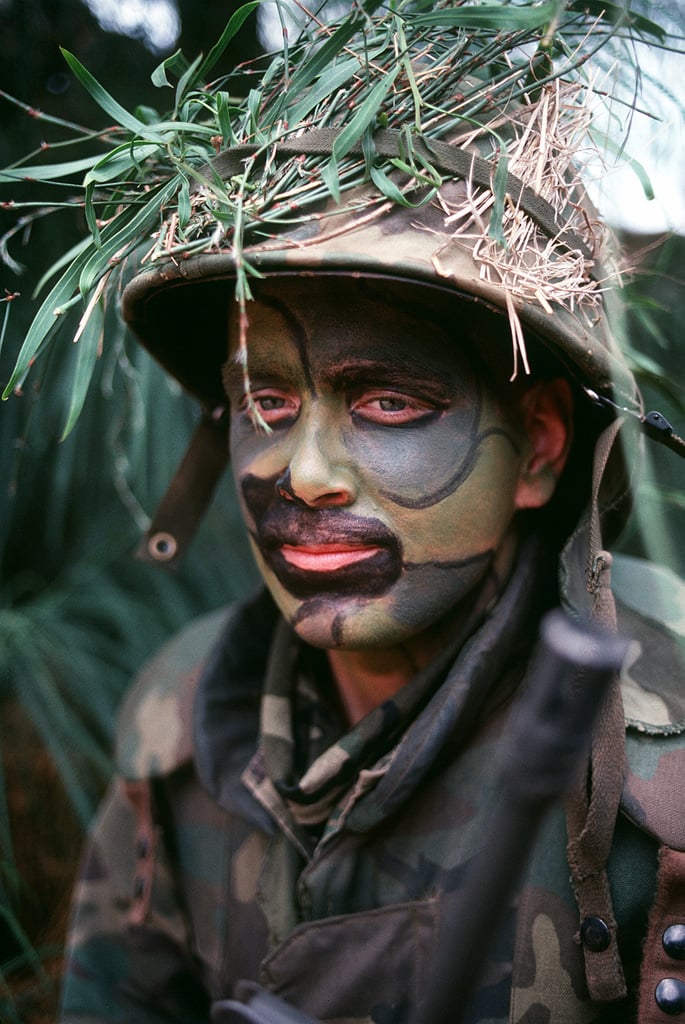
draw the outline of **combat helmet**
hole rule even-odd
[[[223,359],[223,331],[203,330],[202,345],[188,341],[198,322],[212,325],[225,314],[227,289],[218,282],[235,281],[236,298],[244,307],[253,280],[267,274],[366,274],[415,281],[454,292],[506,315],[512,327],[512,373],[527,369],[525,335],[530,331],[546,340],[576,374],[600,390],[614,388],[628,404],[637,401],[634,385],[606,323],[602,293],[619,279],[606,230],[588,201],[577,164],[587,158],[592,88],[587,78],[565,78],[579,58],[574,53],[554,67],[547,50],[527,51],[520,33],[474,30],[475,9],[444,7],[427,14],[422,4],[348,16],[338,25],[321,26],[286,60],[278,57],[230,120],[230,145],[217,135],[218,156],[197,171],[185,224],[176,211],[166,219],[140,270],[123,293],[123,315],[139,339],[174,376],[206,405],[223,402],[215,343]]]
[[[144,346],[208,412],[193,451],[151,527],[142,550],[154,559],[174,563],[201,512],[211,473],[224,467],[222,364],[226,357],[226,324],[233,297],[241,306],[241,323],[248,323],[251,290],[263,276],[340,274],[410,282],[458,297],[462,309],[509,323],[511,343],[510,375],[530,372],[530,346],[550,349],[569,375],[594,396],[642,415],[639,393],[609,328],[604,296],[621,278],[612,239],[589,201],[582,180],[582,165],[597,154],[589,135],[593,89],[579,48],[559,47],[542,8],[527,4],[528,25],[504,34],[495,22],[483,26],[481,9],[469,5],[434,7],[413,3],[373,11],[354,8],[338,23],[319,24],[295,47],[272,60],[241,104],[217,119],[216,156],[195,171],[185,205],[166,216],[152,244],[145,245],[122,299],[123,317]],[[243,337],[241,353],[249,396],[249,354]],[[572,13],[565,32],[575,32]]]

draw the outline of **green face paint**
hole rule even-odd
[[[420,289],[408,289],[399,303],[365,282],[350,279],[298,278],[265,283],[250,311],[249,360],[252,396],[272,433],[257,430],[249,416],[237,367],[229,365],[225,380],[232,407],[231,440],[233,467],[252,544],[263,576],[281,610],[305,640],[319,647],[361,649],[408,643],[473,603],[487,575],[507,570],[516,506],[516,493],[527,442],[520,427],[499,401],[483,367],[477,366],[455,321],[448,328]]]

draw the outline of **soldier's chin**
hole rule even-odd
[[[398,621],[391,613],[391,602],[387,596],[345,597],[319,597],[302,600],[288,618],[299,637],[311,646],[327,649],[352,650],[359,651],[383,648],[405,641],[414,631],[412,627]]]

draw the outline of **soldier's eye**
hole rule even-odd
[[[368,391],[353,400],[350,406],[350,414],[369,422],[391,426],[402,426],[424,420],[437,414],[440,410],[434,403],[403,393],[377,389]]]
[[[264,421],[270,426],[286,425],[298,416],[300,407],[299,399],[290,393],[276,389],[257,389],[252,392],[252,402]],[[244,398],[243,403],[243,411],[255,418],[251,411],[249,402]]]

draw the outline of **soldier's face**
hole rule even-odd
[[[292,279],[263,285],[258,301],[249,304],[249,369],[253,401],[272,431],[259,430],[250,416],[237,363],[229,361],[225,375],[231,406],[231,454],[243,513],[260,571],[282,612],[305,641],[324,648],[364,649],[405,642],[429,630],[471,600],[489,574],[505,571],[516,512],[519,483],[528,445],[517,416],[503,406],[460,342],[458,322],[446,328],[425,305],[391,303],[371,288],[349,279]],[[231,350],[235,354],[238,333],[237,318],[231,329]]]

